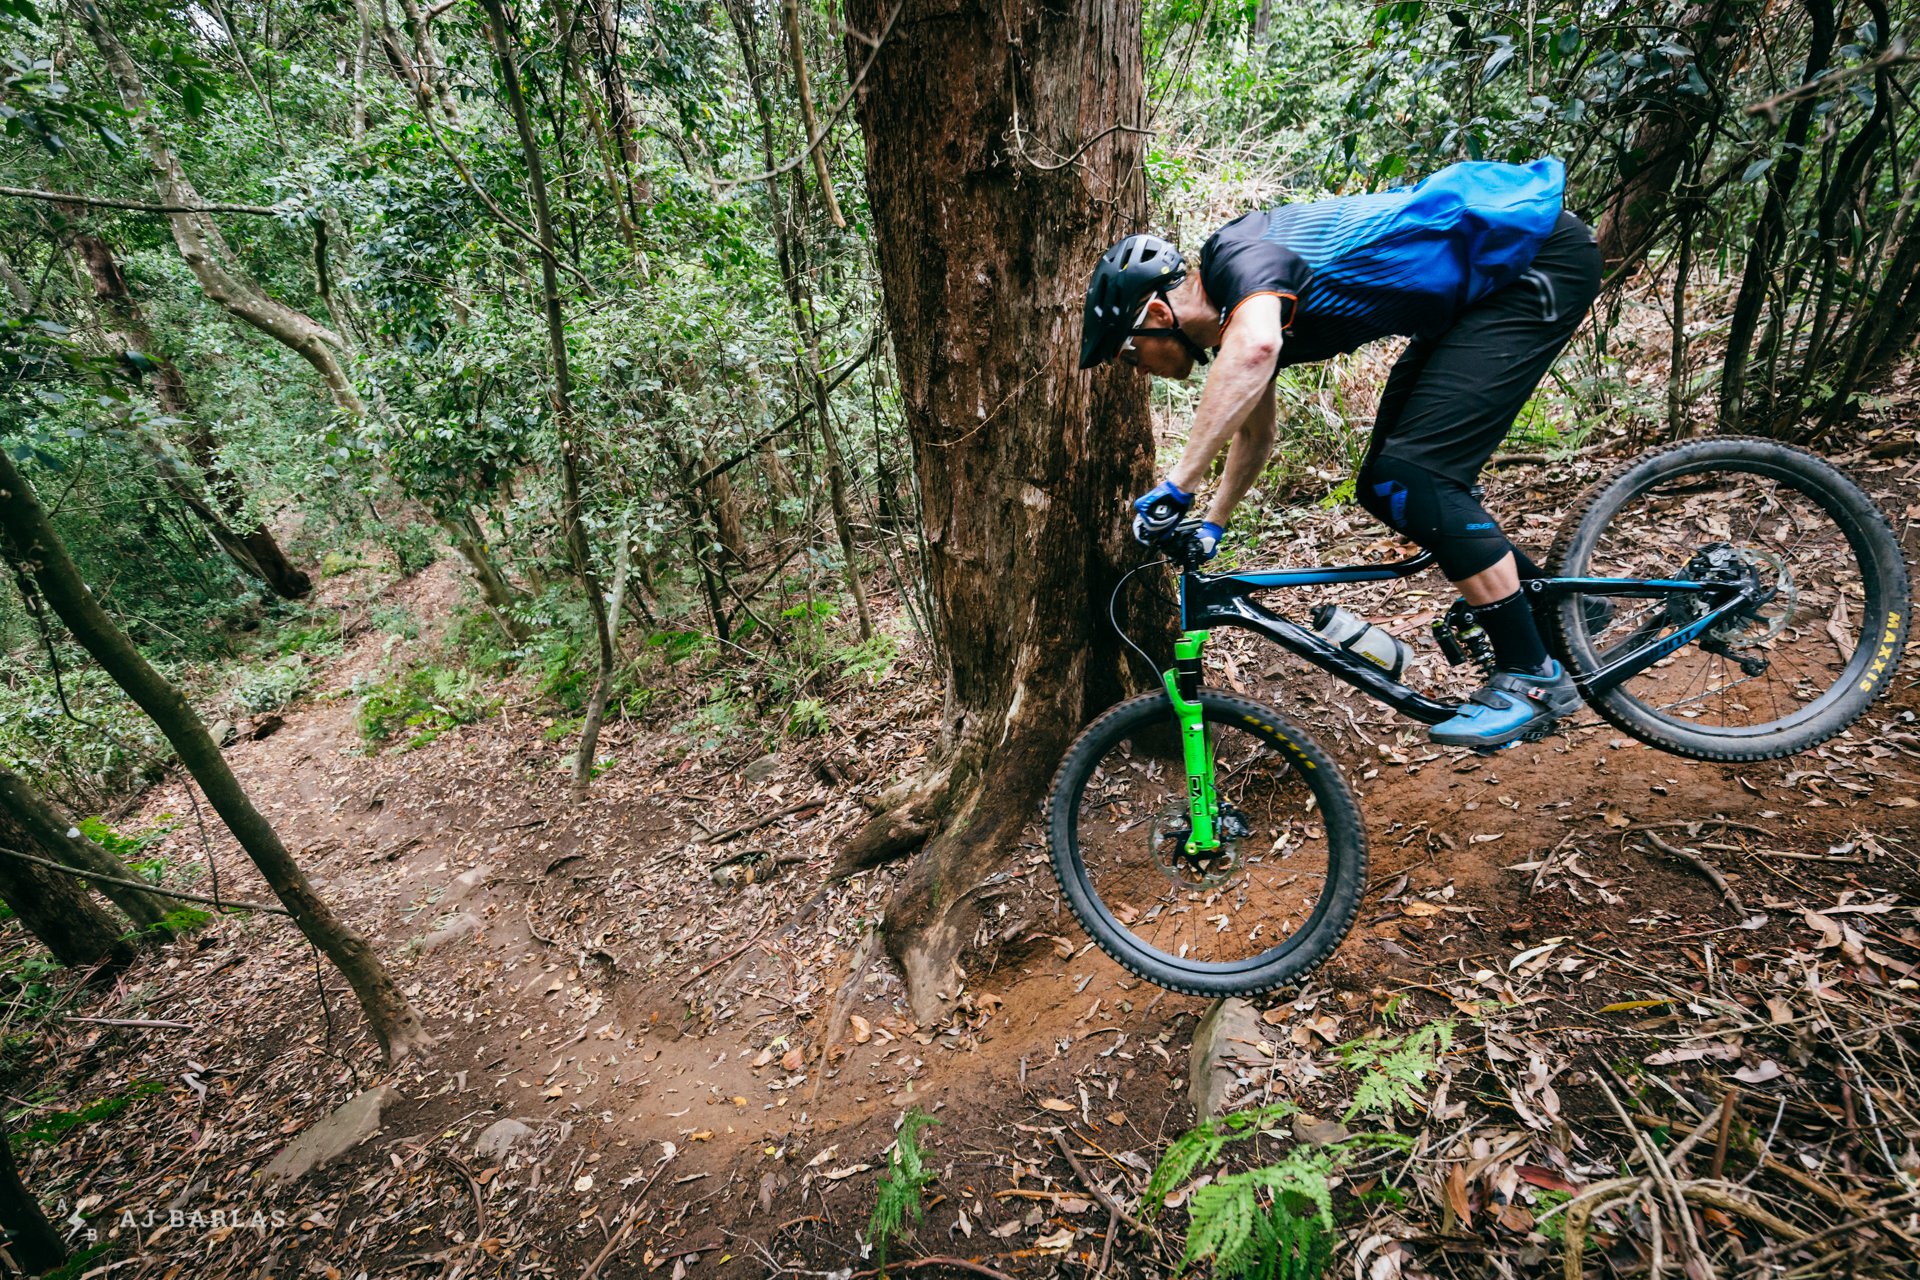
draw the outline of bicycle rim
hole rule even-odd
[[[1078,860],[1095,911],[1133,954],[1120,959],[1188,973],[1227,976],[1269,969],[1307,941],[1324,915],[1338,874],[1326,820],[1299,756],[1255,727],[1228,720],[1209,707],[1206,724],[1225,836],[1220,852],[1200,852],[1190,848],[1187,783],[1171,715],[1139,721],[1107,742],[1071,801]]]
[[[1743,582],[1762,597],[1757,603],[1603,695],[1622,713],[1692,734],[1735,741],[1785,733],[1815,721],[1853,693],[1853,681],[1873,657],[1884,609],[1879,582],[1862,567],[1868,555],[1851,518],[1823,475],[1752,460],[1703,459],[1698,463],[1658,474],[1624,496],[1579,563],[1562,566],[1567,575]],[[1562,630],[1575,664],[1588,671],[1699,618],[1707,609],[1703,597],[1678,595],[1656,600],[1616,598],[1616,616],[1599,632],[1578,596],[1562,609]]]

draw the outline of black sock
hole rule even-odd
[[[1492,604],[1471,606],[1475,619],[1485,631],[1494,649],[1497,665],[1499,669],[1542,674],[1549,660],[1530,607],[1523,593],[1517,592]]]
[[[1513,546],[1512,550],[1519,578],[1523,581],[1538,579],[1550,576],[1547,571],[1530,558],[1526,552],[1517,546]]]

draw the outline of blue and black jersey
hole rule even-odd
[[[1280,366],[1327,359],[1382,337],[1434,335],[1446,329],[1475,301],[1523,274],[1554,227],[1562,206],[1564,167],[1550,157],[1525,166],[1469,161],[1445,168],[1412,187],[1373,194],[1285,205],[1245,215],[1221,228],[1202,247],[1199,265],[1202,285],[1226,327],[1241,302],[1263,293],[1280,297],[1284,335]]]

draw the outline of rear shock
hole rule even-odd
[[[1456,599],[1443,618],[1435,618],[1431,625],[1435,640],[1450,665],[1455,667],[1471,661],[1484,676],[1490,679],[1495,669],[1495,656],[1491,640],[1476,620],[1473,610],[1464,599]]]

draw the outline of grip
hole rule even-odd
[[[1176,520],[1184,509],[1171,496],[1162,496],[1150,505],[1147,512],[1148,519],[1156,523]]]

